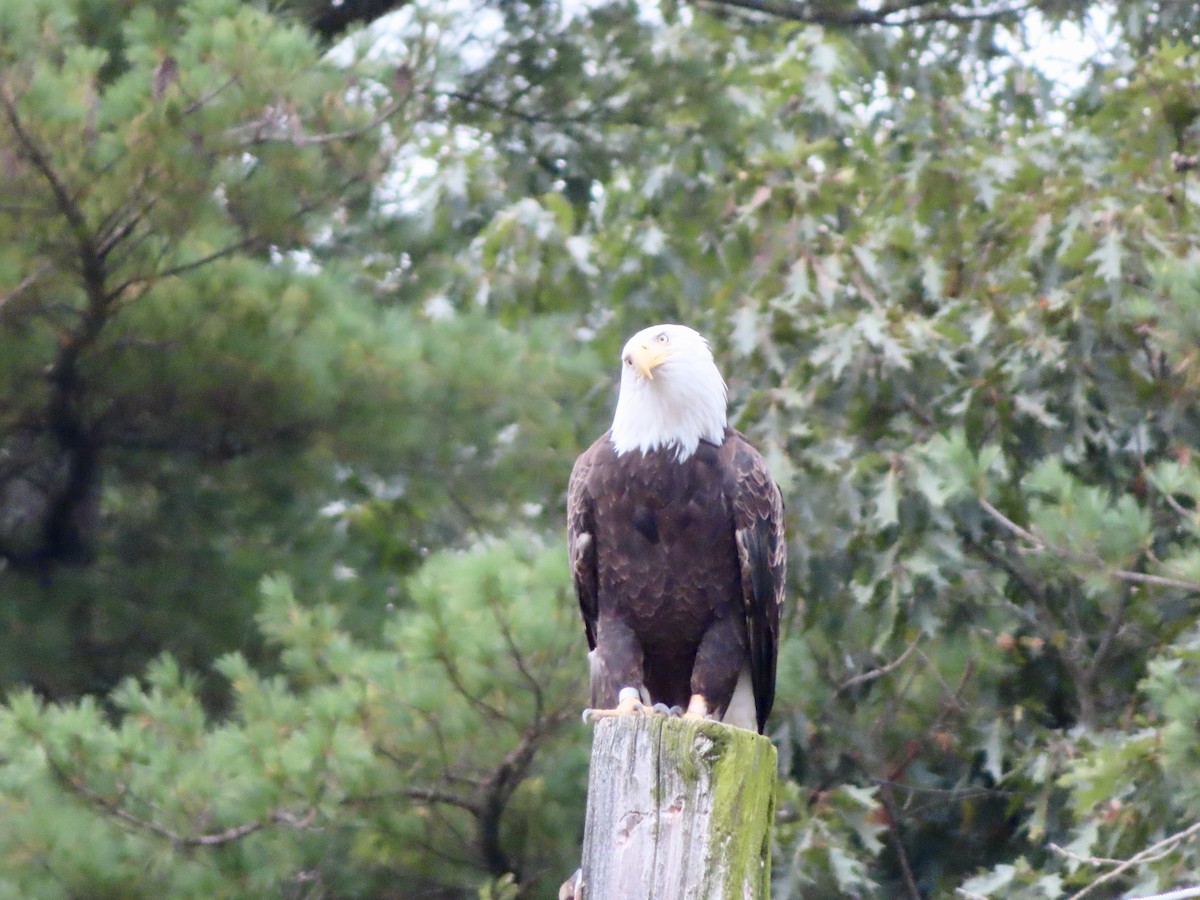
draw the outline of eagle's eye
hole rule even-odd
[[[656,340],[661,344],[665,344],[669,343],[670,339],[668,333],[664,331],[659,333],[656,337]]]

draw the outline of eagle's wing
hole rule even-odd
[[[747,632],[750,670],[760,733],[764,726],[774,701],[780,613],[785,591],[786,555],[782,497],[761,456],[740,433],[734,432],[730,439],[733,444],[730,463],[733,484],[731,488],[735,533],[740,565]]]
[[[587,485],[597,452],[598,442],[577,458],[569,480],[567,500],[568,546],[573,581],[585,627],[589,650],[595,650],[598,609],[598,584],[596,548],[594,530],[594,502]]]

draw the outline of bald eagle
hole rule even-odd
[[[783,601],[786,559],[782,497],[761,456],[742,434],[727,425],[726,388],[705,338],[686,326],[667,324],[640,330],[622,350],[619,396],[612,427],[575,461],[568,488],[568,542],[573,578],[589,647],[592,708],[585,718],[679,707],[690,717],[709,718],[761,733],[774,700],[780,605]]]

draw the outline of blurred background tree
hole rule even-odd
[[[574,718],[585,701],[583,646],[560,538],[565,481],[574,455],[607,425],[616,384],[611,361],[627,334],[653,320],[685,320],[711,336],[732,389],[734,421],[764,450],[789,502],[792,596],[772,732],[782,759],[774,892],[780,897],[1141,896],[1194,880],[1200,649],[1199,405],[1200,271],[1193,205],[1200,201],[1200,12],[1194,4],[814,3],[785,0],[699,2],[129,3],[35,0],[0,8],[0,680],[0,896],[550,896],[576,863],[589,736]]]

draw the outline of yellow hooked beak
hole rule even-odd
[[[653,370],[669,359],[672,354],[670,350],[664,346],[647,343],[642,343],[633,347],[629,354],[629,358],[640,374],[649,381],[653,381]]]

